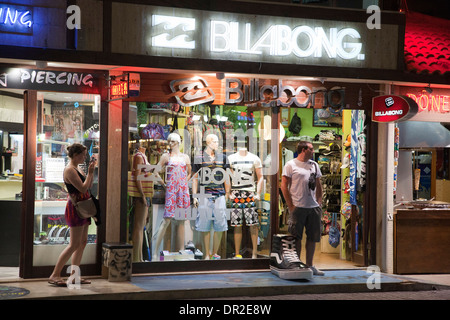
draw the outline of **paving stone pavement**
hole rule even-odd
[[[284,301],[289,300],[363,300],[436,300],[450,300],[450,290],[433,290],[431,291],[404,291],[382,292],[356,293],[335,293],[313,294],[295,294],[285,295],[263,296],[252,297],[248,296],[237,297],[217,298],[213,300],[280,300]]]

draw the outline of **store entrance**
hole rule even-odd
[[[366,124],[364,111],[352,110],[343,110],[333,113],[331,109],[281,108],[281,125],[286,133],[286,137],[281,144],[280,157],[281,166],[285,165],[288,161],[297,157],[297,145],[299,141],[309,141],[315,149],[313,159],[318,163],[322,174],[323,201],[322,212],[322,234],[321,241],[315,245],[314,264],[320,269],[338,269],[365,266],[366,245],[365,222],[366,148]],[[283,195],[280,190],[280,216],[279,220],[280,232],[287,233],[289,214]],[[330,240],[330,227],[339,229],[339,244]],[[306,236],[304,234],[300,259],[306,261],[305,250],[305,242]],[[294,121],[302,124],[298,129],[291,125]]]
[[[63,173],[70,160],[68,147],[78,143],[86,152],[86,159],[75,168],[85,177],[90,158],[98,158],[100,142],[99,127],[100,113],[100,96],[93,94],[70,93],[37,91],[24,91],[24,97],[25,121],[24,140],[29,142],[24,145],[24,167],[23,192],[24,196],[22,207],[25,213],[22,230],[22,240],[23,246],[20,263],[20,276],[24,278],[35,277],[49,277],[59,257],[70,242],[73,228],[77,226],[67,219],[68,189],[64,182]],[[87,230],[87,244],[83,252],[81,260],[81,269],[84,275],[92,273],[96,266],[99,257],[97,247],[97,227],[94,221],[88,221],[89,226]],[[98,193],[98,166],[94,171],[94,178],[89,192],[96,197]],[[61,277],[66,276],[66,267],[61,270]],[[68,259],[66,266],[70,265],[71,259]]]
[[[98,159],[99,149],[99,100],[97,95],[49,92],[38,92],[37,117],[37,136],[36,153],[34,235],[33,266],[45,266],[55,263],[59,255],[70,241],[70,221],[66,221],[65,213],[67,204],[67,188],[64,183],[63,176],[64,169],[70,161],[68,147],[74,144],[80,144],[87,148],[87,156],[84,162],[77,168],[82,175],[86,176],[90,158]],[[95,264],[96,258],[96,225],[91,221],[88,232],[88,242],[83,255],[82,264]],[[89,191],[96,197],[98,193],[98,167],[94,172],[94,180]]]

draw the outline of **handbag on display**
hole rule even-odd
[[[130,196],[137,197],[141,197],[141,195],[136,184],[136,180],[135,179],[132,175],[132,171],[128,171],[128,193]],[[153,197],[153,189],[154,189],[153,185],[153,181],[143,180],[141,180],[141,184],[145,197]]]
[[[339,225],[337,221],[337,213],[332,213],[332,218],[331,225],[329,229],[329,244],[334,248],[335,248],[339,245],[340,241],[340,232]]]
[[[156,139],[154,140],[160,139],[164,139],[164,130],[162,126],[162,125],[155,123],[150,123],[143,128],[141,133],[141,137],[144,139]]]
[[[97,206],[95,201],[98,199],[94,200],[94,196],[91,194],[90,198],[84,200],[76,201],[74,197],[70,194],[69,195],[78,215],[81,219],[84,219],[91,218],[97,215]]]
[[[173,132],[173,126],[171,125],[165,125],[164,127],[163,125],[164,134],[164,138],[166,141],[168,137],[171,132]]]

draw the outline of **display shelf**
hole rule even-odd
[[[61,253],[67,246],[67,244],[39,244],[33,246],[33,266],[42,266],[55,265]],[[82,257],[81,264],[95,264],[96,260],[96,255],[97,243],[88,243],[85,248]],[[67,270],[63,270],[64,273]]]
[[[183,113],[177,112],[176,112],[169,110],[161,108],[147,108],[146,111],[150,114],[158,114],[165,113],[170,115],[174,115],[188,118],[190,116]]]
[[[37,143],[48,144],[58,144],[65,145],[69,145],[72,143],[60,141],[55,140],[51,140],[45,139],[43,140],[38,140]]]
[[[53,201],[39,200],[35,200],[35,215],[64,215],[64,211],[66,206],[67,200],[57,200]]]

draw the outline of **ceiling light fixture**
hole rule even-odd
[[[48,64],[47,61],[36,61],[36,67],[39,69],[43,69],[47,68]]]

